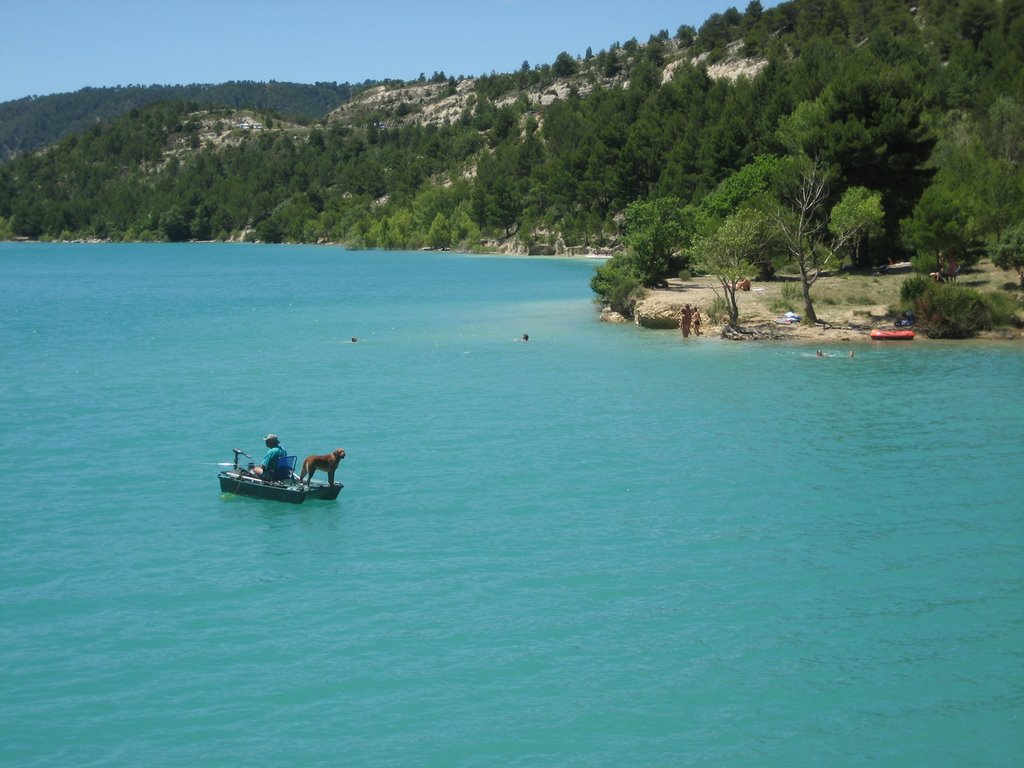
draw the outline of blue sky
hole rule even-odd
[[[361,82],[367,79],[414,79],[420,74],[475,75],[516,70],[526,61],[533,65],[552,62],[562,50],[581,56],[589,46],[596,52],[634,37],[643,42],[663,28],[673,35],[682,23],[699,27],[708,16],[734,5],[742,12],[748,3],[725,0],[380,0],[184,0],[162,3],[128,0],[4,0],[0,38],[0,102],[28,96],[72,91],[88,86],[213,83],[235,80],[311,82],[320,81]],[[765,9],[777,3],[761,0]]]

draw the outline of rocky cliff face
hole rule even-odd
[[[397,126],[409,124],[438,125],[456,122],[470,103],[470,97],[474,96],[475,78],[466,78],[456,83],[453,94],[450,83],[415,83],[377,86],[364,92],[331,113],[328,119],[350,124],[373,113],[383,112],[389,115],[389,122]]]
[[[477,77],[459,77],[453,85],[450,81],[433,82],[390,83],[367,89],[330,114],[329,120],[352,124],[374,115],[378,116],[385,127],[399,127],[407,125],[441,125],[455,122],[475,103]],[[543,121],[543,108],[574,94],[584,98],[598,88],[628,87],[628,66],[624,66],[620,74],[605,78],[589,60],[580,61],[580,72],[570,77],[550,79],[542,85],[519,90],[515,89],[495,99],[495,106],[500,108],[523,99],[538,112],[537,119]],[[709,77],[734,81],[741,77],[754,77],[767,65],[767,60],[746,58],[739,55],[740,43],[731,45],[724,60],[707,64],[708,54],[692,56],[673,39],[664,42],[668,59],[662,70],[662,82],[669,82],[679,67],[688,64],[707,67]]]

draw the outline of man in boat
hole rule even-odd
[[[261,478],[265,475],[269,476],[279,460],[285,456],[286,452],[280,444],[279,438],[276,434],[270,433],[263,439],[268,449],[260,464],[253,467],[248,471],[248,474]]]

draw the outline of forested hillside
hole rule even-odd
[[[123,115],[133,109],[168,100],[188,100],[201,104],[270,111],[293,119],[304,118],[310,122],[322,117],[351,98],[354,88],[348,84],[318,83],[311,85],[275,82],[264,83],[247,81],[208,85],[199,84],[168,86],[155,85],[102,88],[85,88],[75,92],[38,97],[32,96],[0,104],[0,164],[18,155],[48,146],[67,136],[84,131],[98,123]]]
[[[810,167],[826,182],[819,210],[856,203],[857,239],[844,255],[864,265],[946,250],[967,261],[1021,226],[1024,208],[1024,0],[793,0],[766,11],[754,0],[741,12],[731,7],[696,29],[685,26],[577,56],[563,53],[552,63],[471,80],[436,75],[416,83],[370,90],[344,108],[307,127],[260,113],[211,108],[179,101],[140,108],[0,168],[0,236],[36,238],[185,239],[256,239],[266,242],[341,242],[364,248],[462,247],[547,252],[576,247],[617,248],[625,243],[650,262],[630,268],[648,285],[685,266],[693,243],[706,241],[727,218],[751,206],[770,213],[790,202]]]

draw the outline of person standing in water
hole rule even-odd
[[[689,304],[686,304],[680,311],[679,327],[683,337],[687,338],[690,332],[692,319],[692,310]]]

